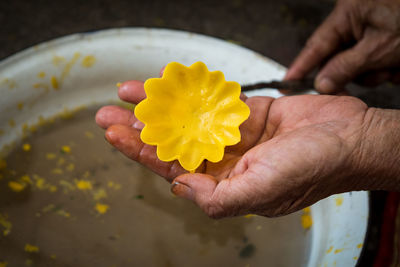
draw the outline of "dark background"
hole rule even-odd
[[[258,52],[286,66],[290,64],[301,49],[307,39],[333,8],[335,4],[333,0],[322,0],[246,1],[242,0],[194,1],[165,1],[160,0],[136,1],[96,1],[92,0],[80,1],[75,0],[69,1],[8,1],[2,0],[0,4],[0,60],[5,58],[21,50],[42,42],[73,33],[121,27],[155,27],[176,29],[205,34],[227,40],[242,45]],[[376,253],[379,236],[381,220],[381,215],[386,194],[381,192],[374,192],[372,196],[371,225],[362,256],[359,262],[359,266],[370,266]],[[352,94],[361,98],[370,106],[386,108],[400,108],[400,94],[391,86],[384,85],[377,88],[367,90],[354,86],[349,86]]]

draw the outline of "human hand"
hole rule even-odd
[[[319,92],[329,94],[336,93],[343,89],[346,84],[354,80],[362,84],[373,86],[385,81],[400,82],[400,2],[395,0],[383,0],[379,1],[369,0],[338,0],[335,9],[309,39],[307,43],[287,72],[285,79],[302,79],[314,69],[321,66],[316,78],[315,87]]]
[[[106,135],[107,140],[128,157],[141,163],[172,182],[172,190],[176,195],[192,200],[211,217],[217,218],[251,213],[268,216],[275,216],[287,214],[296,211],[332,194],[357,189],[359,164],[357,156],[365,126],[363,120],[368,107],[357,98],[332,96],[313,96],[309,95],[285,97],[275,99],[268,97],[254,97],[248,98],[243,95],[243,99],[251,110],[249,119],[242,124],[240,128],[242,139],[236,146],[226,147],[224,159],[219,163],[204,162],[194,174],[187,174],[177,161],[165,162],[158,160],[155,147],[142,143],[139,137],[142,126],[131,111],[115,106],[107,106],[100,109],[95,117],[97,122],[102,128],[107,128]],[[136,104],[145,98],[143,82],[129,80],[121,85],[118,92],[121,99]]]

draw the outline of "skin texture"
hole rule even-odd
[[[365,104],[356,98],[345,96],[317,96],[309,95],[284,97],[277,99],[266,97],[255,97],[247,98],[243,94],[242,98],[250,108],[251,112],[249,119],[240,126],[242,141],[236,145],[226,148],[224,159],[218,163],[204,162],[194,174],[189,174],[181,168],[178,162],[161,162],[156,155],[156,148],[142,143],[140,139],[140,130],[143,126],[134,116],[133,111],[114,106],[107,106],[100,109],[95,117],[98,125],[106,129],[106,139],[129,158],[139,162],[166,178],[172,185],[172,192],[179,196],[193,201],[207,214],[213,218],[218,218],[252,213],[272,217],[286,214],[296,211],[332,194],[364,188],[364,184],[360,180],[364,167],[360,159],[368,158],[362,155],[366,148],[362,141],[369,130],[372,119]],[[136,104],[145,98],[142,81],[128,81],[121,85],[118,92],[121,99]]]
[[[312,204],[332,194],[356,190],[391,190],[400,191],[400,148],[398,144],[400,137],[400,111],[369,108],[360,100],[349,96],[308,95],[284,97],[277,99],[266,97],[247,97],[242,95],[242,99],[251,108],[250,118],[240,127],[242,139],[239,144],[226,148],[223,160],[218,163],[203,162],[195,174],[187,174],[177,162],[162,162],[157,159],[155,147],[143,144],[139,138],[143,124],[134,117],[133,112],[114,106],[106,106],[99,110],[96,117],[97,124],[106,129],[106,139],[128,157],[141,163],[167,179],[174,194],[193,201],[211,218],[218,218],[252,213],[270,217],[288,214]],[[286,74],[286,79],[302,79],[318,66],[322,66],[316,78],[316,86],[319,92],[329,94],[343,94],[342,88],[353,79],[372,86],[387,80],[400,82],[400,2],[392,0],[338,0],[335,9],[313,35]],[[142,81],[127,81],[119,89],[119,98],[135,104],[146,98]]]
[[[354,80],[365,85],[374,86],[385,81],[400,82],[400,2],[395,0],[338,0],[335,9],[309,39],[305,47],[298,56],[287,72],[285,79],[301,79],[307,76],[310,72],[319,67],[321,67],[316,77],[315,85],[318,91],[322,93],[332,94],[342,91],[346,84]]]

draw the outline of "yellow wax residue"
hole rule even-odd
[[[30,151],[31,149],[31,145],[29,143],[25,143],[24,145],[23,143],[22,149],[25,151]]]
[[[70,213],[65,211],[66,210],[59,209],[61,210],[57,210],[56,213],[58,215],[66,218],[70,218],[71,216],[71,214]]]
[[[47,153],[46,155],[46,159],[51,160],[56,158],[56,154],[52,153]]]
[[[16,87],[16,83],[15,81],[11,79],[6,78],[4,79],[0,82],[0,85],[5,84],[3,85],[8,85],[8,89],[12,90],[13,89]]]
[[[65,66],[63,70],[61,75],[60,80],[63,81],[67,75],[68,75],[70,71],[73,66],[77,62],[81,55],[80,53],[76,52],[73,57]]]
[[[85,178],[85,179],[89,177],[90,176],[90,172],[89,171],[85,171],[84,175],[83,173],[83,178]]]
[[[310,207],[308,207],[303,209],[303,213],[301,217],[301,224],[303,228],[307,230],[307,229],[311,228],[313,222],[312,220],[311,211]]]
[[[41,190],[44,190],[46,188],[45,183],[45,182],[44,178],[37,177],[36,180],[36,187]]]
[[[65,120],[73,118],[75,114],[75,111],[71,111],[66,108],[65,108],[63,112],[59,114],[61,115],[59,116],[63,119],[67,119]]]
[[[115,86],[120,87],[122,83],[119,82],[115,84],[117,85]]]
[[[92,67],[95,63],[96,62],[96,58],[92,55],[87,55],[89,56],[85,56],[82,61],[81,65],[84,67],[88,68]]]
[[[246,214],[248,215],[244,215],[243,217],[248,219],[249,218],[256,216],[257,215],[251,214]]]
[[[94,134],[93,133],[89,131],[85,131],[85,136],[90,139],[93,139],[94,138]]]
[[[339,196],[335,198],[336,207],[337,206],[341,206],[343,203],[343,197],[341,196]]]
[[[357,246],[357,248],[362,248],[363,244],[361,243],[360,242]]]
[[[50,192],[54,193],[55,192],[58,190],[56,186],[53,185],[49,185],[49,188],[48,188]]]
[[[8,184],[9,187],[12,191],[16,192],[20,192],[24,190],[25,188],[25,184],[20,183],[15,181],[9,181]]]
[[[117,183],[115,183],[111,181],[110,180],[107,184],[107,186],[116,190],[119,190],[121,187],[121,185]]]
[[[66,170],[72,172],[75,168],[75,167],[74,163],[69,163],[66,168]]]
[[[61,151],[64,153],[70,153],[71,151],[71,150],[70,146],[65,145],[61,147]]]
[[[76,184],[77,188],[84,191],[85,190],[90,190],[92,189],[92,185],[90,181],[84,180],[78,180],[80,181],[76,181]]]
[[[27,252],[31,253],[35,253],[39,252],[39,247],[32,245],[28,243],[25,246],[24,250]]]
[[[97,213],[104,214],[105,214],[109,208],[109,205],[105,204],[97,203],[95,207],[95,209],[99,212]]]
[[[54,260],[57,258],[55,254],[53,254],[49,257]]]
[[[57,55],[53,56],[52,62],[55,66],[59,66],[60,64],[65,62],[66,61],[64,57],[60,56],[55,56]]]
[[[107,194],[105,190],[103,189],[99,189],[95,191],[93,195],[93,199],[96,201],[99,201],[100,199],[107,198]]]
[[[33,133],[37,131],[37,127],[34,125],[30,125],[30,126],[25,123],[25,124],[22,125],[22,129],[23,135],[24,137],[28,136],[29,131],[31,133]]]
[[[239,41],[231,39],[226,39],[226,41],[237,45],[241,45],[242,43]]]
[[[21,181],[27,184],[32,184],[32,181],[29,175],[23,175],[20,179]]]
[[[7,163],[4,159],[0,159],[0,170],[6,169],[7,165]]]
[[[54,174],[58,174],[57,175],[63,174],[63,170],[59,168],[54,168],[54,170],[53,168],[51,172]]]
[[[4,215],[0,213],[0,225],[4,228],[3,233],[4,236],[6,236],[11,232],[12,224],[9,220],[7,215]]]
[[[75,186],[71,183],[67,181],[63,180],[60,180],[59,183],[62,188],[63,188],[63,192],[66,194],[70,191],[72,191],[76,190]]]
[[[18,110],[22,110],[24,107],[24,103],[22,102],[18,102],[17,104],[17,108]]]
[[[47,91],[49,90],[49,86],[47,84],[41,83],[35,83],[34,85],[33,83],[33,88],[38,89],[45,89],[43,90]]]
[[[49,123],[51,123],[51,118],[47,120],[42,116],[39,116],[38,119],[37,125],[40,126],[44,126],[48,124]]]
[[[311,212],[311,208],[309,207],[307,207],[302,210],[306,213],[310,213]]]
[[[336,254],[341,252],[345,249],[336,249],[335,251],[334,249],[334,254]]]
[[[37,127],[34,125],[32,125],[28,127],[29,131],[32,133],[36,132],[37,131]]]
[[[57,78],[54,76],[52,76],[51,79],[51,84],[53,88],[53,89],[58,90],[59,88],[59,84]]]
[[[325,252],[328,254],[333,250],[333,246],[330,246],[328,250]]]
[[[60,166],[64,165],[65,161],[65,158],[61,157],[60,157],[57,162],[57,165]]]
[[[39,78],[45,78],[46,74],[46,73],[42,71],[38,73],[37,76]]]
[[[45,179],[35,174],[33,174],[33,179],[35,180],[35,184],[34,184],[37,189],[42,190],[47,190],[53,193],[57,191],[57,187],[54,185],[50,185],[52,184],[47,183]]]
[[[15,123],[16,124],[14,120],[12,119],[11,118],[8,122],[9,126],[11,127],[15,127]]]
[[[354,259],[352,260],[357,260],[359,258],[356,256],[352,258]]]
[[[8,263],[9,262],[0,262],[0,267],[7,267]]]

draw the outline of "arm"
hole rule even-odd
[[[356,186],[355,190],[377,190],[400,191],[400,111],[396,110],[385,109],[369,108],[365,116],[365,126],[361,148],[361,151],[359,155],[361,166],[359,177],[359,186]]]

